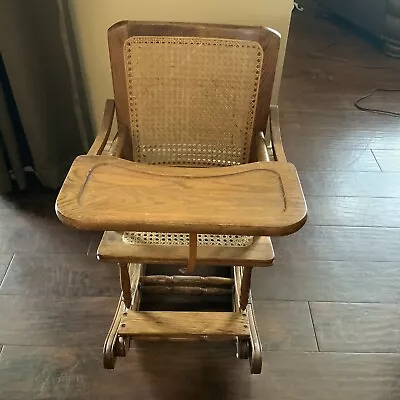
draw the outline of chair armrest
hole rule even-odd
[[[280,161],[283,162],[287,161],[283,146],[279,118],[279,110],[278,106],[274,105],[270,107],[270,115],[268,124],[268,128],[276,161]]]
[[[110,133],[112,125],[115,109],[115,103],[113,99],[107,99],[106,102],[100,129],[96,137],[94,142],[89,150],[87,154],[90,155],[101,155],[107,143]]]
[[[132,155],[128,154],[131,148],[130,142],[129,135],[121,129],[118,130],[113,138],[112,138],[110,146],[106,154],[120,158],[124,158],[130,160],[132,159]]]
[[[256,162],[263,161],[270,161],[270,157],[268,154],[267,146],[265,140],[265,138],[263,132],[257,132],[254,138],[255,140],[255,151],[254,155],[255,159]]]

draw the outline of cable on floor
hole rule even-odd
[[[330,42],[321,48],[321,49],[314,52],[308,52],[307,56],[311,58],[319,58],[339,62],[350,65],[356,67],[365,69],[378,70],[378,69],[385,70],[392,70],[400,73],[400,68],[392,67],[393,66],[378,65],[358,64],[353,62],[348,59],[344,58],[331,56],[322,52],[327,49],[332,47],[338,44],[338,40],[333,40]],[[378,92],[400,92],[400,89],[394,88],[376,88],[367,94],[361,97],[354,102],[354,106],[361,111],[375,113],[395,117],[400,117],[400,112],[389,111],[376,108],[366,107],[361,105],[361,102],[369,98]],[[294,8],[300,11],[304,11],[304,8],[302,7],[295,1],[294,4]]]
[[[359,104],[364,100],[371,97],[374,94],[378,92],[400,92],[400,89],[394,88],[376,88],[367,94],[361,97],[354,102],[354,106],[358,109],[362,111],[380,114],[395,117],[400,117],[400,112],[389,111],[375,108],[366,107]],[[309,58],[320,58],[340,62],[351,65],[355,67],[366,69],[372,69],[393,70],[400,73],[400,69],[395,67],[380,65],[374,65],[358,64],[350,61],[350,60],[343,58],[331,56],[317,51],[308,53]],[[322,50],[327,49],[339,43],[335,39],[325,46]]]
[[[378,109],[373,108],[365,107],[359,104],[362,102],[362,101],[372,96],[374,93],[379,92],[400,92],[400,89],[391,89],[375,88],[369,93],[359,98],[354,104],[355,107],[360,110],[363,111],[385,115],[391,116],[394,117],[400,117],[400,112],[395,112]]]

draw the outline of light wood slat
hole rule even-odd
[[[114,231],[106,231],[103,236],[97,251],[98,258],[101,260],[110,261],[133,262],[155,264],[159,263],[164,264],[186,264],[188,256],[188,246],[182,246],[137,245],[127,244],[122,241],[122,234]],[[270,238],[265,236],[253,238],[253,243],[247,247],[200,246],[198,245],[196,263],[199,265],[234,265],[236,264],[246,266],[268,266],[272,265],[275,257]]]
[[[74,162],[60,192],[56,202],[56,212],[61,221],[76,228],[94,230],[132,230],[169,232],[266,235],[285,235],[297,231],[304,225],[306,218],[306,208],[303,195],[295,167],[290,163],[267,162],[254,163],[224,168],[183,168],[146,165],[106,156],[79,156]]]
[[[249,337],[248,320],[246,316],[241,313],[221,312],[168,312],[164,311],[142,312],[137,312],[128,310],[126,315],[122,317],[120,327],[118,331],[120,335],[133,336],[174,336],[178,337],[197,336],[232,336]]]
[[[131,306],[132,298],[131,289],[131,285],[129,273],[129,267],[127,263],[119,263],[120,275],[120,283],[123,295],[123,301],[124,299],[125,306],[129,308]]]
[[[242,275],[241,288],[240,297],[239,301],[241,310],[245,310],[247,306],[249,299],[251,280],[252,268],[242,268]]]
[[[187,267],[186,269],[186,273],[192,273],[194,270],[196,266],[197,250],[197,234],[195,233],[190,233],[189,238],[189,254]]]

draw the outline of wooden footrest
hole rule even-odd
[[[122,336],[151,337],[162,337],[166,338],[171,337],[192,337],[209,336],[220,337],[237,336],[241,338],[248,338],[250,334],[248,318],[245,314],[234,312],[170,312],[168,311],[142,312],[128,310],[122,317],[118,333]]]

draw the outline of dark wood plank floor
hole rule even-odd
[[[333,399],[394,400],[400,397],[400,119],[357,111],[352,103],[376,87],[399,87],[400,61],[385,57],[371,42],[346,25],[324,17],[305,1],[306,13],[294,14],[280,98],[283,138],[288,157],[299,169],[309,207],[309,221],[302,231],[289,237],[274,239],[276,262],[274,267],[255,271],[253,285],[258,324],[264,347],[264,368],[261,376],[250,376],[247,361],[235,359],[233,344],[144,343],[132,348],[127,358],[119,361],[115,371],[104,371],[101,362],[102,344],[116,305],[119,292],[117,272],[113,265],[96,263],[94,255],[100,234],[76,232],[61,225],[53,213],[55,193],[40,191],[0,198],[0,400],[65,399],[219,399],[318,400]],[[384,93],[369,99],[365,104],[400,112],[400,93]]]

